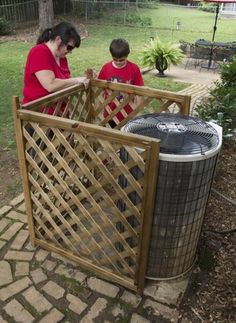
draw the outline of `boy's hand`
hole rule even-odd
[[[95,69],[87,69],[84,74],[87,78],[92,79],[93,79],[97,78],[97,74]]]

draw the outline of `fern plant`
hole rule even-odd
[[[145,67],[155,68],[159,71],[158,76],[165,76],[164,72],[171,64],[176,65],[180,63],[183,59],[185,56],[180,48],[178,44],[173,44],[169,42],[165,43],[163,42],[158,38],[151,40],[149,45],[146,47],[142,53],[141,64]]]

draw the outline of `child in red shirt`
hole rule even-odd
[[[143,79],[138,65],[126,59],[130,52],[129,44],[126,40],[122,39],[114,39],[111,43],[109,49],[112,57],[112,61],[107,62],[109,63],[104,64],[100,72],[99,71],[98,79],[110,81],[114,82],[130,84],[140,86],[144,85]],[[122,112],[118,112],[115,117],[120,123],[124,118]],[[126,105],[123,109],[128,114],[134,111],[130,105]],[[110,102],[109,106],[111,110],[115,110],[116,106],[115,102]],[[113,129],[117,124],[114,120],[110,120],[109,123]],[[123,96],[121,92],[116,98],[120,103],[123,99]],[[108,117],[109,113],[105,108],[104,113],[104,117]],[[104,95],[105,99],[108,95],[105,91]]]

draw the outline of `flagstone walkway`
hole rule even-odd
[[[215,85],[211,84],[208,85],[204,84],[200,84],[196,83],[194,84],[193,84],[183,90],[179,91],[179,93],[192,96],[191,97],[190,111],[190,115],[194,116],[195,114],[195,109],[202,101],[204,99],[208,97],[209,97],[209,90]]]
[[[105,281],[96,277],[92,274],[81,270],[76,263],[52,252],[48,252],[39,247],[34,247],[30,244],[23,194],[22,194],[0,209],[0,323],[7,322],[21,322],[25,323],[32,322],[50,323],[59,322],[79,322],[83,323],[96,322],[129,322],[133,323],[150,322],[185,322],[179,316],[178,306],[182,298],[188,283],[188,279],[184,278],[168,282],[155,282],[147,281],[143,298],[134,294],[122,287]]]

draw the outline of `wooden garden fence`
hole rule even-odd
[[[57,252],[77,262],[84,268],[141,294],[144,286],[156,185],[159,154],[159,140],[123,132],[118,130],[135,115],[157,111],[174,110],[179,113],[189,114],[190,97],[184,95],[142,87],[113,83],[92,79],[89,89],[85,90],[83,86],[75,86],[21,106],[17,97],[13,97],[13,111],[18,152],[28,219],[31,242],[52,251]],[[135,109],[128,116],[123,108],[128,104]],[[120,123],[116,116],[117,112],[121,112],[125,119]],[[117,122],[116,129],[110,129],[109,120]],[[109,107],[110,102],[115,102],[117,108],[112,112]],[[110,112],[109,117],[104,117],[104,108]],[[117,99],[122,95],[122,100]]]

